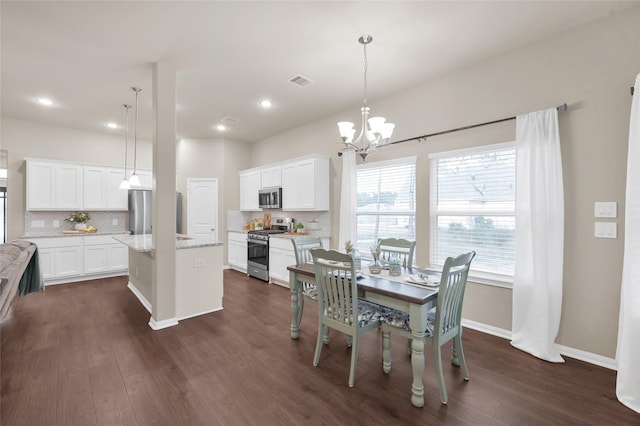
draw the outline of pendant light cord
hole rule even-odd
[[[127,170],[128,148],[128,140],[129,118],[129,110],[131,106],[132,105],[124,104],[124,106],[126,110],[126,115],[125,126],[126,124],[125,133],[125,151],[124,172],[124,180],[128,179],[127,178]]]
[[[134,138],[134,175],[136,174],[137,160],[137,134],[138,112],[138,95],[141,89],[135,88],[132,89],[136,92],[136,106],[135,117]]]

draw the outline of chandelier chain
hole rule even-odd
[[[363,44],[364,58],[364,105],[366,108],[367,104],[367,88],[368,90],[367,83],[368,62],[367,53],[367,43]]]

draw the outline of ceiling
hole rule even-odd
[[[368,93],[370,101],[433,78],[640,4],[614,1],[422,2],[259,1],[255,2],[174,1],[8,2],[1,1],[1,107],[3,116],[99,132],[123,134],[123,130],[104,127],[110,120],[124,126],[124,103],[136,103],[131,86],[141,87],[138,135],[149,140],[152,134],[152,65],[161,60],[175,64],[177,92],[177,132],[179,138],[227,138],[240,141],[254,142],[326,116],[362,105],[364,60],[358,36],[370,33],[374,39],[368,48]],[[239,120],[222,134],[214,128],[225,116]],[[287,80],[299,73],[315,83],[299,88]],[[47,108],[35,103],[37,97],[50,97],[56,104]],[[275,105],[267,111],[259,107],[258,101],[268,97]]]

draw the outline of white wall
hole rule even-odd
[[[624,14],[578,28],[564,34],[408,89],[387,98],[369,102],[373,114],[385,116],[397,125],[393,141],[467,125],[513,116],[568,103],[569,111],[560,114],[560,128],[565,184],[565,264],[562,320],[557,342],[562,345],[610,358],[615,358],[623,246],[624,222],[622,215],[617,219],[619,238],[612,240],[594,239],[593,202],[598,201],[616,201],[621,215],[624,210],[625,170],[631,98],[628,91],[640,69],[640,8],[633,8]],[[417,265],[428,265],[429,153],[512,140],[515,135],[515,121],[504,123],[450,134],[420,142],[411,142],[382,149],[368,158],[367,162],[418,155],[417,244]],[[315,152],[331,155],[331,165],[333,242],[337,236],[341,166],[337,153],[339,149],[336,122],[344,120],[358,122],[359,105],[355,104],[352,109],[270,138],[256,145],[252,152],[253,166]],[[470,283],[465,301],[464,318],[507,330],[511,329],[511,290]]]
[[[250,145],[242,142],[238,142],[225,139],[183,139],[178,142],[176,151],[177,171],[177,190],[183,193],[183,231],[186,232],[187,207],[188,203],[187,182],[188,178],[218,178],[219,199],[218,238],[222,241],[226,241],[227,219],[227,211],[239,209],[239,176],[238,171],[250,167]],[[227,245],[225,244],[222,258],[227,259]]]

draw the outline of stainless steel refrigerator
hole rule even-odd
[[[133,234],[150,234],[152,231],[152,190],[129,190],[128,199],[129,223],[129,231]],[[177,192],[176,195],[176,232],[181,234],[182,222],[182,198],[181,193]]]

